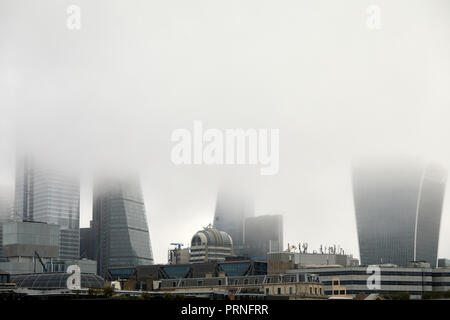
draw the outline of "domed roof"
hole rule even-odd
[[[42,289],[60,289],[67,288],[67,280],[70,275],[69,273],[64,273],[47,273],[25,274],[15,274],[11,275],[10,282],[16,284],[19,288]],[[81,288],[104,288],[104,279],[94,274],[81,273]]]
[[[197,232],[193,237],[191,241],[191,247],[207,245],[209,246],[232,247],[233,243],[231,236],[225,232],[217,229],[210,224],[202,230]]]

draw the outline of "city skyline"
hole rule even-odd
[[[192,234],[213,221],[216,196],[221,181],[228,176],[230,167],[209,165],[176,165],[171,162],[172,133],[179,128],[191,128],[194,121],[201,121],[207,129],[279,129],[279,169],[276,175],[260,177],[258,168],[250,165],[238,167],[252,173],[256,215],[283,214],[285,228],[284,243],[309,242],[309,248],[337,244],[357,256],[358,250],[351,180],[351,160],[363,154],[411,154],[434,160],[450,169],[449,89],[450,77],[450,4],[448,0],[422,1],[399,0],[380,3],[382,28],[375,30],[366,27],[368,3],[352,0],[344,2],[275,2],[251,0],[217,3],[200,1],[146,2],[134,7],[123,1],[84,1],[81,5],[81,29],[67,29],[67,4],[44,0],[30,8],[31,3],[6,0],[0,2],[0,85],[0,183],[13,185],[16,141],[25,142],[45,152],[52,146],[71,163],[88,167],[98,163],[130,164],[140,172],[156,262],[164,262],[170,242],[189,243]],[[450,194],[447,187],[441,224],[439,257],[450,257]],[[81,192],[81,226],[87,227],[92,213],[91,186],[84,180]]]
[[[340,245],[339,241],[322,242],[318,245],[316,246],[307,239],[305,241],[310,243],[310,251],[316,250],[320,247],[319,246],[324,244],[327,245],[331,244],[331,245],[335,244]],[[347,253],[351,254],[356,257],[361,258],[359,254],[359,250],[355,251],[348,250],[346,247],[342,247],[346,252]],[[169,244],[167,244],[166,247],[157,247],[157,251],[161,251],[164,255],[166,252],[167,248],[169,248]],[[284,241],[284,243],[283,250],[287,249],[287,245],[288,243],[296,245],[296,244],[300,242],[290,241]],[[206,220],[199,225],[199,227],[205,227],[208,223],[212,223],[210,221]],[[217,195],[221,194],[219,193],[221,192],[217,193],[216,192],[215,202],[214,200],[215,206],[217,210],[217,203],[218,199]],[[161,259],[160,261],[154,260],[155,263],[159,263],[166,262],[165,259]],[[438,255],[437,258],[444,258],[447,256],[443,255]],[[424,162],[420,162],[419,158],[414,160],[418,161],[416,162],[422,163],[426,163]],[[168,235],[171,239],[175,237],[177,237],[173,235]],[[436,176],[436,172],[440,172],[439,171],[434,170],[430,170],[435,172],[434,176]],[[255,214],[256,217],[263,216],[265,215],[263,215]],[[445,235],[445,230],[442,230],[441,234],[441,238],[443,232]],[[90,216],[86,216],[86,220],[87,219],[92,219],[92,215],[91,218],[88,217]],[[81,225],[80,228],[87,227],[88,226]],[[184,243],[188,246],[190,241]],[[149,229],[151,233],[151,225],[149,225]],[[148,217],[152,215],[151,214],[146,216],[148,220]],[[221,185],[223,191],[223,184],[224,186],[223,182]],[[443,218],[445,218],[445,214],[443,212]],[[230,195],[234,194],[232,192],[228,194]],[[230,181],[228,176],[228,178],[228,184]],[[443,190],[447,190],[444,186]],[[440,247],[442,247],[442,243],[440,243]],[[219,186],[218,190],[222,189]],[[211,215],[214,217],[215,213]],[[414,178],[413,176],[409,178]],[[214,210],[214,212],[216,212],[216,210]],[[422,260],[424,259],[420,259],[418,260]],[[358,245],[357,248],[359,248]],[[355,232],[357,231],[356,229]]]

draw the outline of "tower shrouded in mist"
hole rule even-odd
[[[2,257],[3,246],[2,242],[3,232],[3,228],[2,223],[7,221],[11,218],[13,210],[14,192],[13,193],[14,188],[10,186],[6,185],[0,185],[0,257]]]
[[[13,211],[14,188],[8,185],[0,185],[0,220],[5,220],[10,219]]]
[[[94,188],[93,219],[92,226],[94,234],[95,248],[98,269],[98,273],[104,276],[109,268],[118,267],[130,267],[153,264],[153,258],[148,227],[145,207],[139,180],[135,177],[129,177],[125,178],[103,178],[95,181]]]
[[[244,222],[246,218],[254,216],[254,201],[253,196],[246,188],[241,185],[231,185],[227,184],[220,187],[218,194],[216,204],[214,222],[214,227],[227,233],[231,236],[236,253],[239,254],[244,242]]]
[[[427,261],[432,267],[436,267],[440,226],[447,172],[437,164],[426,164],[414,159],[403,158],[399,159],[377,160],[369,162],[361,162],[353,167],[353,190],[361,263],[365,265],[385,263],[390,263],[406,267],[410,261]]]
[[[21,219],[52,224],[56,224],[60,226],[60,249],[59,258],[66,260],[79,259],[79,247],[80,237],[79,230],[80,208],[80,183],[79,176],[73,172],[66,171],[62,166],[57,166],[48,162],[32,156],[18,157],[16,169],[15,202],[14,215],[15,219]]]

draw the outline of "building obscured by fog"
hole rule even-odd
[[[93,250],[96,254],[99,275],[105,275],[110,267],[132,267],[153,264],[153,256],[151,246],[146,212],[139,179],[134,176],[125,178],[103,178],[96,180],[94,188],[93,218],[92,225],[93,238],[95,242]]]
[[[14,190],[12,186],[0,185],[0,220],[9,219],[11,216],[13,208],[14,196]]]
[[[14,192],[12,186],[0,185],[0,259],[2,256],[2,237],[3,223],[7,221],[11,218],[13,211]]]
[[[266,259],[266,254],[270,252],[279,252],[283,250],[283,220],[281,215],[261,215],[263,216],[250,217],[245,219],[244,234],[244,240],[245,248],[244,253],[247,257],[264,260]]]
[[[244,186],[242,181],[237,181],[235,185],[230,183],[222,185],[217,196],[214,223],[214,227],[229,234],[233,240],[234,250],[235,254],[240,255],[244,245],[244,223],[245,219],[254,216],[254,200],[251,192],[249,192],[248,187]]]
[[[63,260],[71,260],[79,258],[79,231],[80,209],[80,181],[78,176],[61,167],[42,161],[37,162],[37,158],[27,157],[19,157],[17,162],[16,171],[15,200],[15,205],[14,212],[15,218],[31,221],[42,222],[59,225],[60,229],[60,249],[59,258]]]
[[[442,167],[436,164],[428,164],[412,158],[389,159],[366,161],[361,161],[353,167],[353,190],[361,263],[364,265],[390,263],[406,267],[410,261],[427,261],[432,267],[436,267],[441,216],[447,172]]]

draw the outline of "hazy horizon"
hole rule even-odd
[[[81,10],[81,30],[69,30],[66,25],[68,1],[2,0],[0,4],[0,174],[0,184],[13,185],[16,144],[51,152],[83,168],[81,199],[81,227],[88,227],[92,211],[90,175],[96,166],[135,168],[140,172],[155,262],[165,263],[170,242],[188,244],[193,234],[213,221],[216,193],[221,180],[237,167],[247,173],[254,188],[256,214],[282,214],[284,218],[284,245],[308,242],[310,252],[322,245],[339,244],[347,252],[359,257],[350,173],[352,160],[362,155],[407,154],[435,161],[450,169],[450,90],[450,2],[443,0],[388,0],[304,1],[235,0],[224,2],[202,0],[161,2],[137,1],[75,1]],[[271,176],[260,176],[258,166],[174,165],[171,161],[171,132],[180,128],[191,130],[198,119],[205,127],[222,130],[235,128],[280,129],[279,173]],[[441,225],[439,257],[450,257],[450,191],[447,187]],[[381,10],[381,30],[371,30],[366,27],[367,6],[377,4]]]

